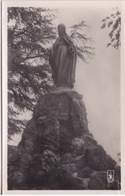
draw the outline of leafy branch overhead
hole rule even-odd
[[[110,32],[108,36],[109,36],[110,40],[110,41],[107,45],[107,47],[112,46],[117,49],[119,48],[121,44],[121,39],[120,41],[121,37],[120,38],[121,34],[121,14],[119,10],[118,9],[117,7],[114,12],[114,13],[102,20],[102,24],[101,28],[103,29],[107,27],[108,28],[110,29]]]

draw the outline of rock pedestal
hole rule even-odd
[[[120,190],[120,169],[116,164],[116,163],[105,151],[102,146],[98,145],[88,128],[87,113],[82,98],[82,96],[75,91],[68,89],[58,89],[50,93],[41,96],[34,109],[32,119],[27,124],[22,136],[22,139],[18,146],[9,146],[8,151],[8,189],[11,190],[113,190]],[[115,174],[113,182],[109,183],[107,179],[107,170],[114,170]]]

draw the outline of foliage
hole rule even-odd
[[[84,28],[87,28],[88,27],[85,22],[86,21],[82,21],[78,24],[74,24],[76,25],[71,26],[71,36],[75,43],[76,43],[77,53],[78,57],[82,59],[83,61],[87,63],[88,59],[92,58],[94,54],[94,47],[92,47],[93,42],[92,38],[87,37],[86,34],[83,34],[84,30]]]
[[[49,46],[55,38],[55,29],[52,24],[52,20],[54,19],[54,15],[51,10],[40,8],[20,8],[8,8],[8,87],[9,91],[8,92],[9,112],[8,116],[9,123],[8,121],[9,127],[9,138],[12,134],[20,132],[22,128],[23,130],[24,121],[18,120],[17,117],[21,111],[23,111],[26,109],[31,111],[38,98],[38,92],[44,93],[47,91],[49,91],[52,84],[51,78],[50,76],[51,70],[47,63],[49,55]]]
[[[121,162],[121,153],[119,153],[117,154],[119,162]]]
[[[103,23],[101,27],[103,29],[107,27],[110,29],[110,32],[108,36],[109,36],[110,40],[110,41],[107,45],[107,47],[112,46],[117,49],[120,47],[121,43],[120,37],[121,35],[121,14],[119,10],[118,9],[117,7],[114,11],[114,13],[102,20],[102,24]]]
[[[40,94],[43,94],[50,91],[53,85],[53,82],[51,78],[51,69],[49,63],[49,59],[50,49],[57,36],[56,29],[54,25],[55,13],[57,12],[54,10],[46,9],[42,8],[24,7],[9,7],[8,10],[8,130],[9,140],[14,133],[19,133],[23,130],[26,123],[26,119],[21,121],[20,114],[28,111],[32,111],[34,106],[38,99]],[[77,49],[79,57],[86,61],[86,55],[90,57],[92,54],[92,47],[87,46],[87,42],[91,40],[81,33],[80,32],[84,26],[85,28],[85,23],[81,22],[80,24],[72,26],[71,29],[72,38],[78,43],[82,45],[77,44]]]

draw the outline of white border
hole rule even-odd
[[[2,31],[0,28],[0,47],[1,45],[0,52],[1,50],[0,56],[0,60],[1,58],[0,63],[0,79],[3,79],[1,78],[2,76]],[[1,170],[2,162],[2,151],[1,149],[0,154],[0,179],[2,182],[2,168]],[[0,126],[1,124],[0,133],[0,138],[1,144],[0,144],[2,150],[2,131],[1,127],[2,129],[2,122],[0,121],[1,122]],[[0,105],[2,102],[2,92],[1,90],[0,97]],[[0,107],[1,111],[0,112],[0,119],[2,119],[2,107]],[[1,25],[2,27],[2,18],[0,14],[0,26]],[[2,191],[2,185],[0,182],[0,195]],[[0,6],[0,13],[2,12],[2,6]],[[2,80],[0,80],[0,85],[2,88]]]
[[[35,6],[33,7],[43,6],[47,7],[51,5],[51,8],[60,7],[60,6],[65,7],[70,6],[74,7],[82,5],[83,2],[85,6],[89,6],[88,5],[93,3],[93,6],[99,7],[98,1],[69,1],[71,2],[65,1],[3,1],[2,4],[2,27],[3,25],[2,32],[2,85],[3,93],[2,97],[3,121],[3,139],[2,137],[3,143],[3,162],[2,160],[3,172],[2,181],[3,185],[2,190],[3,188],[3,194],[15,195],[19,194],[23,195],[26,194],[30,195],[39,194],[37,195],[44,194],[52,194],[50,195],[67,194],[77,195],[86,194],[121,194],[125,193],[125,168],[124,170],[125,164],[125,144],[124,140],[125,136],[124,131],[125,124],[124,126],[125,112],[125,92],[124,94],[125,88],[125,71],[124,60],[125,54],[124,56],[125,50],[124,48],[125,44],[125,31],[124,27],[125,21],[125,2],[121,0],[122,10],[122,36],[121,63],[121,154],[122,182],[121,191],[109,191],[111,190],[105,191],[94,191],[96,190],[90,191],[85,191],[87,190],[79,191],[80,190],[74,191],[33,191],[35,190],[29,191],[8,191],[7,188],[7,46],[7,24],[7,7],[11,6],[15,7],[28,6]],[[108,4],[112,3],[117,1],[107,1]],[[104,2],[105,1],[102,1],[102,7]]]
[[[125,193],[125,168],[124,169],[125,163],[125,140],[124,142],[125,134],[125,117],[124,119],[125,115],[125,1],[122,1],[122,23],[121,40],[122,40],[121,43],[121,179],[124,183],[122,183],[121,184],[121,190]]]
[[[3,148],[2,165],[3,169],[2,170],[2,190],[4,194],[4,190],[7,190],[7,186],[6,188],[7,183],[4,183],[8,180],[6,180],[7,174],[7,123],[8,125],[7,118],[7,35],[6,37],[7,33],[7,14],[3,14],[8,12],[5,11],[7,10],[7,6],[3,6],[5,5],[2,1],[2,26],[3,24],[4,28],[2,28],[2,94],[3,92],[2,99],[2,118],[3,116],[2,123],[2,140]]]

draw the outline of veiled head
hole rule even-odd
[[[58,25],[58,33],[60,37],[63,36],[67,35],[66,34],[66,26],[65,25],[61,23],[61,24]]]

